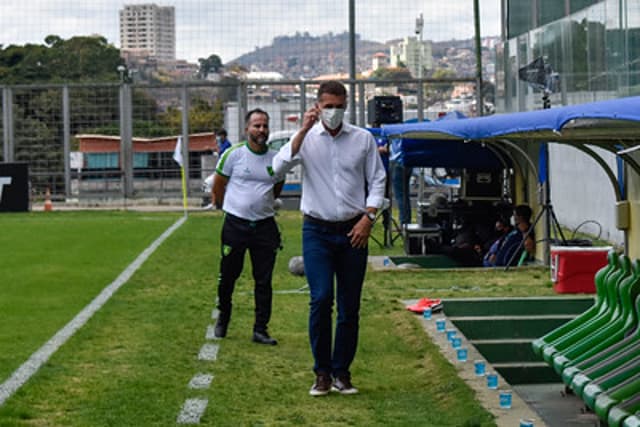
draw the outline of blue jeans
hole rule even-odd
[[[410,189],[410,180],[412,172],[412,168],[401,165],[396,163],[392,163],[392,185],[399,212],[399,222],[402,224],[407,224],[411,223],[411,212]]]
[[[353,248],[347,236],[348,229],[338,230],[304,220],[303,229],[303,256],[305,272],[310,289],[309,339],[314,360],[314,372],[319,373],[331,374],[335,376],[350,375],[349,368],[355,356],[358,342],[360,298],[367,264],[368,248]],[[334,276],[336,285],[335,290],[335,297],[337,305],[337,314],[334,343],[332,352],[332,312],[334,296]]]

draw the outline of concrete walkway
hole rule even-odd
[[[447,319],[442,313],[436,313],[430,320],[420,319],[427,334],[434,343],[439,346],[441,352],[458,369],[458,374],[476,393],[477,398],[484,407],[495,416],[496,424],[500,427],[508,427],[519,426],[520,420],[533,420],[535,427],[545,426],[554,427],[542,420],[541,416],[529,406],[527,402],[497,373],[498,379],[498,390],[487,388],[486,376],[476,376],[473,361],[480,360],[484,361],[488,371],[492,371],[489,364],[482,356],[450,322],[446,322],[446,330],[456,330],[456,336],[462,338],[462,347],[467,347],[467,362],[461,362],[457,360],[457,352],[452,348],[451,343],[447,340],[446,333],[436,331],[436,319]],[[499,402],[499,393],[503,390],[512,390],[512,404],[510,409],[501,408]],[[405,301],[406,304],[412,304],[416,301]]]
[[[441,352],[458,370],[458,374],[476,393],[478,399],[483,406],[496,417],[496,424],[500,427],[511,427],[520,425],[520,420],[532,420],[536,427],[544,426],[551,427],[599,427],[599,420],[593,412],[584,413],[584,405],[578,396],[564,394],[564,385],[560,383],[520,385],[511,386],[498,374],[498,390],[489,389],[486,384],[486,377],[476,375],[473,362],[477,360],[485,361],[486,372],[493,372],[491,366],[475,348],[442,313],[434,313],[431,320],[420,318],[426,333],[433,342],[439,346]],[[466,347],[468,354],[466,363],[458,361],[456,352],[447,338],[445,333],[436,331],[436,319],[444,319],[446,323],[446,330],[456,330],[456,336],[462,339],[462,347]],[[512,390],[512,406],[509,410],[501,408],[499,402],[499,390]],[[414,304],[416,300],[407,300],[405,304]]]
[[[529,406],[533,408],[549,427],[598,427],[600,424],[597,416],[592,412],[584,413],[584,404],[580,398],[572,394],[568,395],[564,394],[564,384],[560,383],[553,383],[551,384],[535,384],[514,386],[513,388]]]

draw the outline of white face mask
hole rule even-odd
[[[321,115],[322,121],[329,129],[334,130],[338,128],[341,124],[343,120],[345,110],[338,108],[328,108],[326,109],[322,109]]]

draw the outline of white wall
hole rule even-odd
[[[596,220],[602,227],[601,238],[617,244],[622,244],[624,240],[624,234],[615,227],[615,194],[610,181],[600,166],[592,159],[573,147],[557,144],[550,144],[549,150],[550,164],[551,197],[553,207],[559,222],[564,226],[572,230],[585,220]],[[615,174],[617,169],[614,156],[610,153],[597,148],[591,147],[605,159]],[[598,226],[594,224],[585,224],[580,231],[595,235],[599,232]]]

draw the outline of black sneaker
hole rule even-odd
[[[338,376],[334,381],[332,385],[332,391],[335,391],[345,395],[351,395],[356,394],[359,392],[357,388],[354,387],[349,376]]]
[[[320,373],[316,375],[316,379],[309,392],[310,396],[323,396],[328,395],[331,389],[331,377],[327,374]]]
[[[227,332],[228,323],[224,323],[219,320],[221,319],[218,319],[216,323],[214,331],[214,335],[218,338],[223,338],[226,336]]]
[[[253,336],[253,342],[261,344],[270,345],[277,345],[277,340],[273,339],[269,335],[266,331],[261,332],[257,331],[254,331]]]

